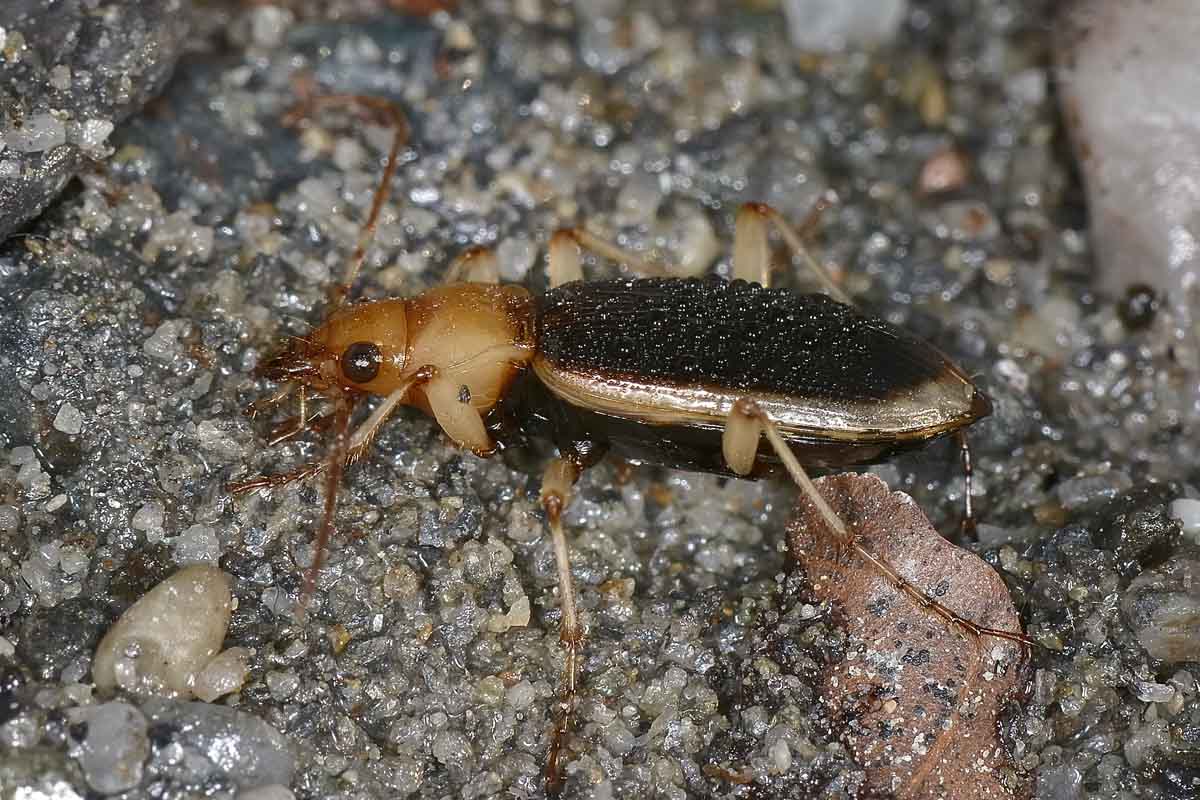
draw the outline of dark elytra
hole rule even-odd
[[[817,400],[880,401],[944,376],[947,365],[935,350],[896,327],[821,294],[801,294],[785,289],[769,289],[753,283],[710,278],[685,280],[659,278],[572,282],[551,290],[539,298],[538,350],[551,364],[566,370],[632,378],[648,383],[711,387],[754,395],[770,394]]]

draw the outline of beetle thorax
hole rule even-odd
[[[534,306],[529,292],[521,287],[486,284],[462,283],[432,289],[406,302],[408,342],[405,373],[413,374],[425,367],[432,367],[440,377],[451,380],[460,388],[460,398],[484,414],[494,406],[520,371],[526,367],[534,354]],[[422,406],[421,398],[413,396],[412,403]]]

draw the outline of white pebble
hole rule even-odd
[[[294,17],[291,11],[271,5],[265,5],[255,8],[251,13],[251,37],[255,45],[266,48],[275,48],[281,45],[288,29],[294,21]]]
[[[792,758],[790,748],[786,740],[781,737],[770,747],[770,755],[772,771],[775,774],[784,774],[790,769],[792,762]]]
[[[1119,0],[1096,0],[1088,3],[1062,4],[1063,47],[1059,56],[1058,95],[1076,142],[1085,155],[1079,160],[1088,194],[1097,261],[1097,279],[1111,291],[1121,291],[1130,282],[1149,283],[1184,298],[1200,271],[1200,251],[1193,238],[1195,216],[1200,205],[1200,146],[1192,54],[1200,26],[1194,0],[1163,0],[1153,3],[1130,3]]]
[[[189,331],[191,325],[185,320],[167,320],[161,324],[144,344],[143,349],[146,355],[157,360],[169,362],[173,360],[181,351],[179,339]]]
[[[332,158],[334,164],[340,171],[348,171],[360,168],[366,160],[367,154],[365,148],[354,139],[344,138],[335,142]]]
[[[244,683],[249,671],[247,660],[251,653],[245,648],[235,647],[224,651],[207,663],[197,676],[193,692],[198,698],[206,702],[212,702],[223,696],[239,690]]]
[[[80,411],[69,402],[65,402],[60,408],[53,422],[53,427],[59,431],[71,435],[76,435],[82,432],[82,415]]]
[[[4,136],[7,147],[20,152],[40,152],[52,149],[66,143],[66,130],[62,123],[50,113],[39,113],[26,118],[20,128],[10,128]]]
[[[1155,703],[1164,703],[1168,702],[1174,698],[1176,690],[1170,685],[1146,681],[1137,681],[1134,685],[1135,692],[1138,699],[1144,702]]]
[[[178,254],[183,257],[201,262],[206,261],[210,256],[214,240],[214,231],[212,227],[196,224],[192,221],[190,212],[177,211],[168,215],[154,224],[148,241],[142,251],[144,259],[155,260],[162,251]]]
[[[92,671],[97,690],[110,690],[119,686],[128,691],[188,697],[192,695],[197,675],[217,653],[225,637],[233,607],[229,577],[215,566],[194,564],[179,571],[152,589],[121,615],[99,644],[94,658]]]
[[[324,220],[332,215],[338,203],[338,191],[337,186],[329,181],[318,178],[306,178],[298,185],[297,190],[301,198],[301,210],[307,214],[310,219]]]
[[[497,249],[497,255],[500,273],[502,279],[509,282],[522,282],[533,265],[537,254],[537,249],[533,242],[526,238],[510,237],[500,243]]]
[[[103,145],[114,129],[114,125],[111,120],[100,118],[92,118],[85,121],[80,128],[78,143],[85,152],[94,153],[100,153]]]
[[[488,624],[489,631],[499,633],[504,632],[514,627],[524,627],[528,625],[531,614],[530,603],[528,597],[522,595],[513,602],[507,613],[494,613],[489,617]]]
[[[86,734],[72,753],[81,767],[88,783],[95,791],[105,795],[123,792],[137,787],[141,781],[145,764],[150,754],[147,720],[137,708],[125,702],[112,702],[94,706],[87,706],[72,710],[71,723],[85,723]]]
[[[17,478],[18,484],[25,488],[28,499],[37,500],[50,496],[50,476],[41,470],[39,461],[35,460],[23,464],[18,471]]]
[[[1183,536],[1200,545],[1200,500],[1188,498],[1180,498],[1170,503],[1170,515],[1181,522]]]
[[[63,572],[69,575],[81,575],[87,570],[90,565],[90,558],[83,552],[77,548],[73,547],[66,547],[61,550],[60,554],[59,565]]]
[[[19,509],[11,505],[0,505],[0,532],[14,532],[20,528],[21,515]]]
[[[783,6],[792,43],[799,49],[822,52],[838,52],[849,46],[869,46],[888,42],[894,37],[907,12],[907,0],[785,0]]]
[[[156,501],[150,501],[141,506],[133,516],[130,524],[134,530],[145,531],[162,530],[164,521],[164,508],[162,504]]]
[[[283,701],[292,696],[299,687],[299,679],[293,672],[283,672],[272,670],[265,675],[265,682],[268,690],[276,700]]]
[[[218,561],[221,555],[220,543],[213,528],[205,525],[195,524],[186,529],[172,541],[172,545],[176,561],[181,564],[199,564],[203,563],[214,564]]]
[[[509,705],[515,710],[520,711],[529,707],[536,698],[536,691],[533,686],[527,679],[523,679],[512,686],[508,688],[506,695]]]
[[[221,424],[213,420],[205,420],[198,425],[196,431],[196,438],[200,446],[204,451],[213,453],[223,457],[230,458],[236,457],[241,451],[235,440],[223,430]],[[210,377],[207,383],[211,384],[211,373],[207,373]]]
[[[9,463],[14,466],[18,466],[37,461],[36,454],[32,446],[20,446],[12,449],[9,458]]]
[[[50,71],[49,82],[54,88],[65,91],[71,87],[71,71],[68,65],[60,64],[53,67]]]

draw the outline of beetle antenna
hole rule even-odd
[[[346,301],[353,283],[365,259],[366,251],[373,239],[382,207],[389,193],[391,183],[396,171],[400,152],[410,138],[410,127],[403,111],[396,103],[379,97],[356,94],[332,94],[310,98],[290,110],[284,117],[285,124],[294,125],[303,117],[317,110],[334,106],[357,106],[377,115],[393,128],[394,134],[381,179],[374,193],[368,216],[360,231],[356,245],[341,282],[332,290],[331,310],[335,310]]]

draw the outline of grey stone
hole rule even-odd
[[[100,14],[85,0],[7,0],[1,20],[7,46],[5,57],[0,57],[0,126],[6,146],[0,153],[0,240],[43,211],[87,158],[102,156],[103,134],[156,95],[169,76],[187,35],[190,4],[185,0],[119,0],[105,4]]]
[[[1138,640],[1150,655],[1169,664],[1200,660],[1200,552],[1190,548],[1158,568],[1144,572],[1134,579],[1122,597],[1121,607]]]
[[[1099,522],[1095,537],[1097,545],[1113,552],[1118,568],[1129,576],[1170,554],[1181,530],[1181,523],[1172,516],[1170,503],[1181,491],[1175,484],[1150,484],[1134,488],[1109,501],[1098,514]]]
[[[114,794],[133,789],[141,783],[145,764],[151,750],[147,732],[147,720],[138,709],[124,702],[111,702],[99,705],[80,708],[72,715],[74,723],[84,725],[86,733],[71,752],[83,770],[88,784],[100,794]]]
[[[146,702],[142,708],[160,737],[183,749],[183,762],[191,764],[192,780],[198,780],[210,774],[222,775],[245,790],[274,784],[290,785],[295,769],[295,759],[290,742],[268,723],[259,718],[230,707],[197,702],[175,702],[155,699]]]

